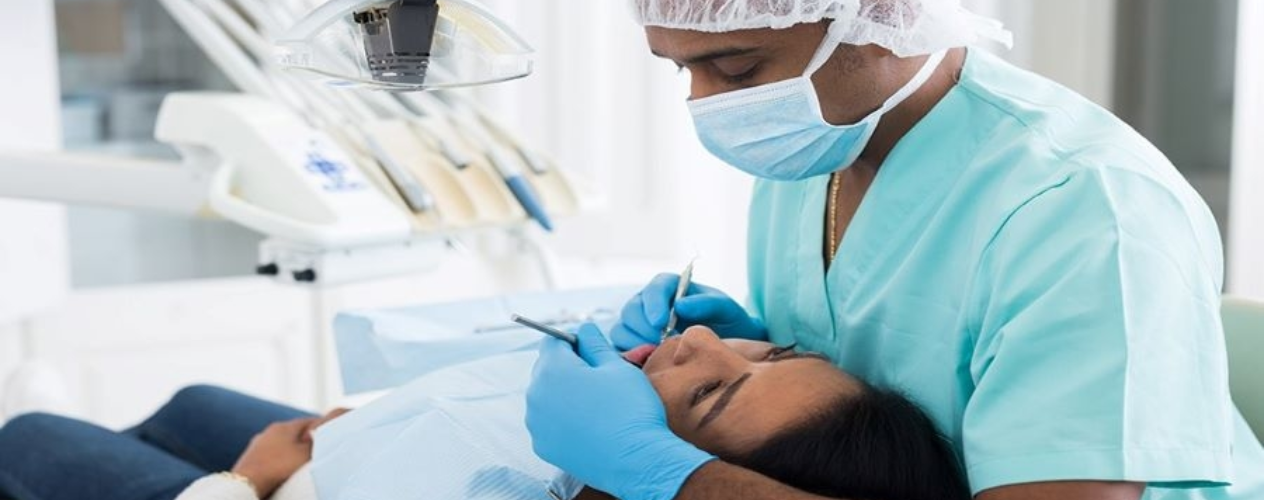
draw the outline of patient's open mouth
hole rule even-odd
[[[625,360],[643,369],[645,364],[658,346],[647,344],[638,347],[626,352],[623,356]]]

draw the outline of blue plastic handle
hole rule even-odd
[[[537,221],[546,231],[553,231],[553,226],[550,217],[544,209],[535,192],[522,175],[515,175],[505,179],[509,188],[530,217]]]

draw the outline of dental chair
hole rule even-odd
[[[1222,312],[1228,355],[1230,390],[1234,401],[1259,440],[1264,441],[1264,303],[1236,297],[1226,297],[1223,302]]]

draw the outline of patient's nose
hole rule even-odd
[[[673,355],[673,364],[680,365],[705,357],[722,356],[724,352],[729,350],[728,346],[709,328],[701,326],[693,326],[680,335],[677,348]]]

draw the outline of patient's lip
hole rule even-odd
[[[625,360],[639,367],[644,368],[645,364],[658,346],[647,344],[638,347],[626,352],[623,356]]]

